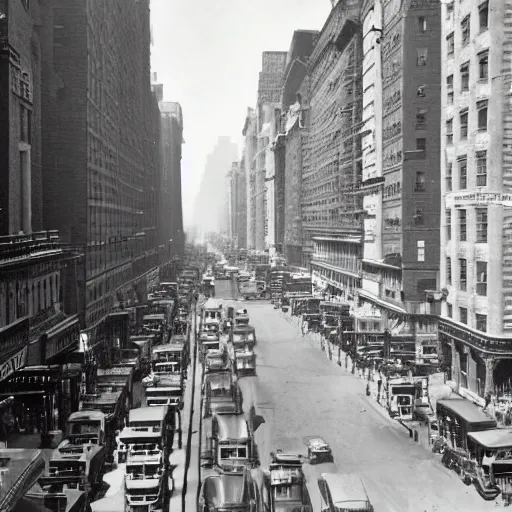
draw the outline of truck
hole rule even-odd
[[[265,281],[261,280],[251,280],[249,281],[239,282],[239,291],[243,298],[247,300],[250,299],[264,299],[268,297],[267,285]]]
[[[312,297],[313,287],[312,279],[310,274],[295,273],[293,274],[289,274],[283,283],[283,304],[285,301],[288,305],[292,299]]]
[[[295,454],[283,453],[279,449],[276,453],[271,453],[271,462],[269,467],[268,478],[268,485],[270,512],[290,512],[294,511],[307,512],[312,512],[311,500],[306,485],[306,479],[302,469],[303,459],[300,455]]]
[[[90,500],[102,483],[102,477],[107,459],[113,454],[114,444],[114,433],[107,415],[99,411],[80,411],[71,414],[66,423],[65,437],[51,455],[48,464],[48,473],[39,480],[41,487],[50,486],[64,486],[68,489],[76,489],[86,492]]]

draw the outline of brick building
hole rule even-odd
[[[274,142],[275,174],[275,227],[276,249],[283,254],[290,264],[299,266],[308,264],[303,255],[302,223],[301,208],[302,178],[302,132],[305,128],[303,122],[304,109],[307,108],[307,62],[314,48],[319,32],[313,31],[299,30],[294,32],[287,60],[280,103],[281,120],[279,130]]]
[[[47,149],[42,142],[41,109],[47,63],[41,59],[42,49],[47,41],[41,28],[44,2],[0,1],[0,181],[2,185],[0,189],[0,400],[16,391],[16,413],[21,418],[20,427],[28,429],[28,422],[45,430],[61,428],[68,412],[74,406],[69,391],[79,378],[76,372],[67,371],[67,355],[77,349],[79,344],[79,324],[74,276],[79,255],[61,242],[58,231],[41,231],[60,227],[42,215],[43,192],[41,185],[43,159]]]
[[[362,198],[357,192],[362,172],[360,125],[362,118],[362,39],[359,27],[359,1],[347,0],[335,5],[322,29],[309,61],[307,76],[308,84],[308,108],[305,113],[302,140],[302,227],[304,234],[304,250],[312,254],[311,266],[314,276],[327,282],[333,293],[350,298],[360,285],[360,268],[362,221]]]
[[[371,323],[381,331],[388,330],[404,354],[416,354],[417,361],[437,359],[436,340],[438,302],[434,301],[439,265],[439,227],[440,197],[439,155],[440,147],[440,2],[383,2],[370,0],[362,4],[364,105],[363,148],[363,179],[361,185],[365,212],[362,269],[362,286],[358,293],[359,303],[370,305],[379,321]],[[370,325],[362,313],[356,325]]]
[[[162,258],[157,226],[159,219],[159,154],[160,126],[158,104],[150,85],[150,43],[149,0],[137,1],[115,0],[91,3],[84,0],[46,0],[43,23],[47,44],[42,47],[41,58],[45,68],[42,102],[43,141],[44,197],[43,210],[45,222],[59,230],[64,240],[83,249],[85,253],[84,265],[77,274],[79,290],[79,309],[83,312],[82,327],[87,331],[84,339],[93,345],[111,346],[112,339],[125,339],[127,335],[128,314],[112,314],[119,307],[137,304],[144,300],[148,279],[153,279]]]
[[[489,392],[499,395],[510,393],[510,383],[512,348],[512,215],[511,211],[512,155],[510,141],[512,134],[511,91],[512,87],[511,50],[512,4],[511,0],[493,1],[443,3],[441,15],[442,24],[441,123],[441,166],[442,214],[440,286],[446,294],[439,330],[443,359],[461,393],[479,399]]]

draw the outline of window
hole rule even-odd
[[[466,157],[461,157],[463,158],[458,159],[459,175],[459,188],[462,189],[466,189],[467,187],[467,161]]]
[[[481,131],[487,131],[488,106],[488,100],[485,100],[477,102],[478,120],[478,130]]]
[[[469,62],[463,64],[460,68],[461,87],[461,91],[464,92],[469,90]]]
[[[451,222],[452,214],[450,209],[449,209],[445,211],[446,223],[446,237],[447,241],[451,240]]]
[[[446,191],[448,192],[452,191],[452,171],[453,165],[451,162],[447,162],[446,167],[445,182],[446,180]]]
[[[426,48],[418,48],[417,51],[417,66],[426,66],[427,64],[427,56],[428,52]]]
[[[468,16],[462,20],[461,25],[462,45],[464,46],[468,44],[469,44],[470,38],[470,16]]]
[[[425,87],[424,85],[417,87],[417,97],[424,97],[426,96],[425,91]]]
[[[450,119],[446,121],[446,144],[448,145],[452,145],[453,143],[453,119]]]
[[[486,332],[487,324],[487,315],[481,314],[476,314],[476,329],[483,332]]]
[[[454,54],[454,34],[453,32],[446,37],[447,45],[447,55],[449,56]]]
[[[480,31],[484,31],[488,29],[488,2],[483,2],[479,7],[479,25]]]
[[[467,290],[467,260],[465,259],[459,259],[459,288],[462,292]]]
[[[416,129],[422,129],[426,128],[426,120],[427,110],[425,109],[417,109],[416,118]]]
[[[487,262],[481,261],[476,261],[476,291],[477,295],[483,296],[487,296]]]
[[[416,150],[419,151],[426,151],[426,139],[424,138],[417,138],[416,141]]]
[[[446,80],[447,90],[447,103],[449,104],[453,104],[454,99],[453,80],[454,79],[453,74],[448,76],[447,76]]]
[[[427,21],[425,17],[421,16],[420,15],[417,19],[417,24],[418,32],[421,33],[425,33],[427,30]]]
[[[452,283],[452,274],[451,261],[451,257],[447,257],[446,260],[446,280],[448,285],[451,285]]]
[[[417,261],[420,262],[424,262],[425,260],[425,241],[417,241]]]
[[[458,210],[459,214],[459,240],[462,241],[467,241],[467,219],[466,210],[462,209]]]
[[[468,313],[467,308],[461,307],[459,309],[459,321],[464,324],[467,324],[468,320]]]
[[[425,190],[425,176],[424,172],[418,171],[416,173],[415,190],[414,188],[415,192],[424,192]]]
[[[466,140],[468,135],[468,111],[466,110],[462,112],[461,112],[459,117],[460,125],[460,139],[462,140]]]
[[[479,81],[482,82],[487,82],[488,80],[488,55],[489,57],[488,51],[484,51],[484,52],[479,53],[477,57],[478,58],[479,74]]]
[[[487,234],[488,230],[488,215],[487,208],[478,208],[474,211],[476,211],[476,243],[487,243],[488,238]]]
[[[477,186],[487,186],[487,151],[481,151],[476,153],[476,164],[477,168],[476,170]]]
[[[449,318],[453,318],[453,305],[448,303],[447,304],[447,314]]]
[[[422,208],[416,208],[414,217],[414,221],[415,225],[422,225],[424,221],[424,213]]]

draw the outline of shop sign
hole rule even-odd
[[[508,208],[512,208],[512,194],[497,192],[457,192],[457,193],[446,194],[445,201],[446,207],[464,208],[470,206],[478,206],[499,205]]]
[[[28,350],[29,348],[25,347],[5,362],[1,364],[0,369],[0,380],[4,380],[18,370],[25,366]]]

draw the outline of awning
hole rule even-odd
[[[366,299],[378,306],[401,314],[407,314],[406,310],[398,306],[394,305],[379,298],[373,294],[364,290],[360,289],[358,293],[361,298]]]
[[[354,238],[340,238],[325,236],[314,236],[310,239],[317,241],[315,240],[322,241],[328,241],[344,243],[348,243],[359,244],[361,243],[361,239],[360,237]]]
[[[46,361],[49,365],[55,357],[63,356],[77,349],[79,345],[80,332],[80,328],[78,316],[76,315],[68,318],[47,332]]]
[[[327,269],[325,270],[333,271],[340,274],[349,276],[358,279],[361,277],[358,274],[330,264],[313,260],[311,260],[310,264],[317,267]]]

